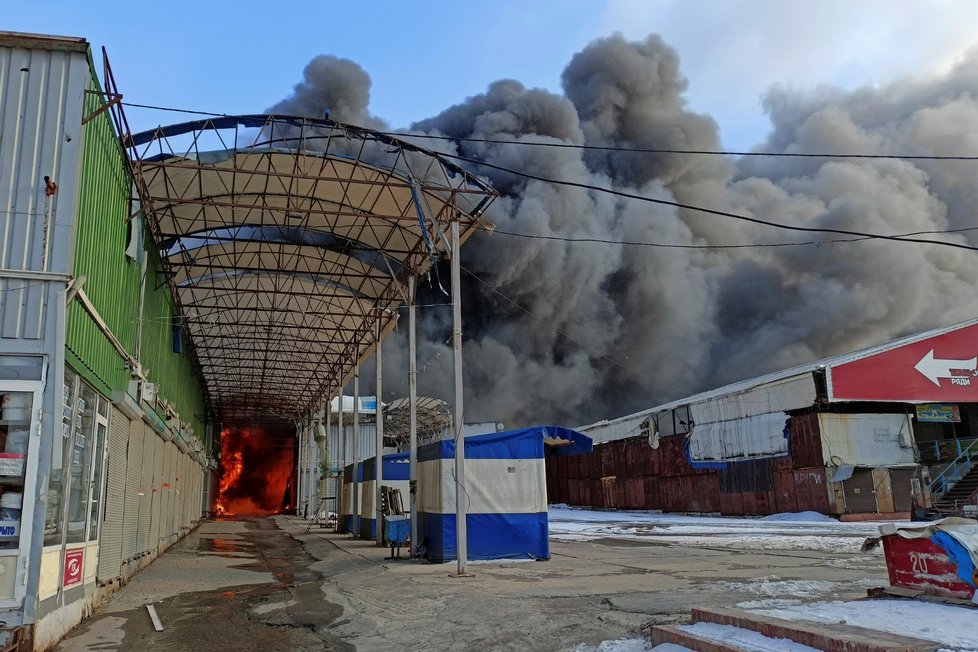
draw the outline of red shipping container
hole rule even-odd
[[[625,480],[626,494],[626,507],[633,510],[640,509],[644,509],[645,500],[644,499],[644,481],[640,478],[629,478]]]
[[[735,516],[744,515],[744,502],[742,493],[725,492],[721,492],[719,496],[720,500],[720,508],[721,514]]]
[[[607,477],[615,475],[614,452],[613,446],[609,443],[605,443],[600,446],[601,468],[600,477]]]
[[[823,466],[795,470],[794,474],[798,506],[796,511],[814,511],[822,513],[830,513],[829,489],[826,476],[826,471]]]
[[[589,480],[583,479],[578,481],[580,496],[579,495],[580,504],[584,506],[593,506],[591,499],[591,481]]]
[[[660,479],[659,486],[662,498],[662,510],[668,512],[681,512],[684,508],[682,496],[681,477],[664,477]]]
[[[580,486],[577,480],[569,480],[566,486],[567,491],[566,496],[566,502],[571,505],[581,505],[580,494]]]
[[[805,511],[799,509],[798,503],[796,482],[794,470],[776,471],[774,475],[775,497],[775,502],[778,512],[792,512]]]
[[[928,538],[908,539],[895,534],[882,537],[886,563],[891,586],[923,591],[928,594],[945,597],[964,599],[971,599],[975,592],[973,588],[957,576],[957,564],[945,553],[943,549]]]
[[[789,426],[789,446],[791,453],[791,457],[794,468],[801,468],[823,466],[824,464],[818,417],[818,413],[810,413],[805,415],[793,416]]]
[[[646,509],[662,509],[663,501],[659,478],[650,476],[643,479],[644,487],[644,495],[645,499],[644,504]]]
[[[609,506],[605,504],[603,483],[600,479],[590,480],[590,488],[591,492],[590,505],[596,508],[604,508]]]
[[[742,492],[744,503],[744,515],[768,515],[774,513],[774,507],[775,503],[774,498],[773,491],[765,492]]]

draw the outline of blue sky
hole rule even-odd
[[[846,88],[883,83],[904,75],[929,75],[947,68],[966,49],[978,42],[978,2],[938,0],[922,3],[905,0],[820,1],[782,0],[584,0],[404,1],[214,2],[175,0],[163,3],[38,1],[14,0],[4,8],[1,29],[79,36],[107,49],[119,84],[128,101],[229,113],[260,112],[289,93],[309,59],[322,53],[356,60],[373,78],[371,112],[399,128],[426,117],[483,90],[495,79],[516,78],[526,85],[560,91],[560,74],[572,55],[595,38],[617,31],[636,39],[656,31],[679,50],[689,85],[688,100],[693,109],[710,114],[720,123],[722,141],[729,148],[747,148],[763,139],[767,126],[760,99],[772,83],[807,89],[828,83]],[[135,130],[189,118],[183,115],[127,110]]]

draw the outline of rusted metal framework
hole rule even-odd
[[[320,397],[337,395],[360,361],[375,350],[379,322],[382,337],[394,328],[409,276],[429,273],[436,259],[449,252],[448,227],[457,219],[463,241],[480,228],[490,228],[480,217],[497,194],[489,185],[433,152],[370,130],[325,120],[269,115],[249,115],[198,120],[122,137],[132,165],[138,199],[164,263],[165,272],[182,316],[182,323],[196,351],[214,412],[223,423],[250,421],[268,414],[297,419],[318,407]]]
[[[449,436],[452,431],[452,405],[440,399],[422,396],[417,398],[417,441],[422,444]],[[410,403],[407,397],[394,400],[385,406],[385,441],[390,445],[396,446],[401,450],[408,449],[410,440]]]

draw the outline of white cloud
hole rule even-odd
[[[978,41],[973,25],[978,24],[978,2],[949,0],[924,3],[866,0],[856,3],[844,0],[809,2],[778,0],[754,0],[747,2],[692,0],[650,3],[642,0],[609,0],[594,35],[620,30],[628,38],[641,38],[651,32],[658,32],[679,51],[685,73],[690,82],[688,97],[693,108],[709,113],[721,124],[725,143],[744,147],[761,139],[768,125],[761,113],[759,98],[772,84],[781,83],[802,89],[830,83],[845,88],[884,83],[905,75],[918,76],[946,71],[961,54]]]

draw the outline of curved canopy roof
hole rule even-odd
[[[462,243],[478,228],[490,228],[480,217],[496,194],[490,186],[437,154],[378,132],[325,120],[253,114],[204,120],[163,127],[132,136],[126,141],[144,214],[163,258],[164,268],[204,376],[213,410],[225,424],[270,414],[297,418],[345,385],[359,361],[373,352],[378,333],[387,334],[396,324],[397,306],[404,301],[408,276],[427,273],[436,259],[451,250],[446,235],[452,221],[458,219]]]

